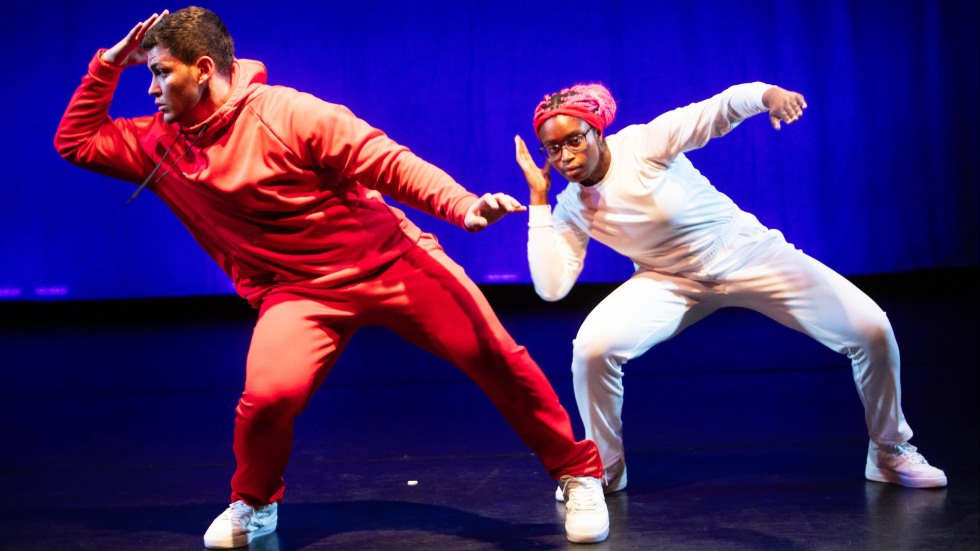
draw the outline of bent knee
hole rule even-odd
[[[855,348],[864,349],[873,356],[886,353],[897,346],[893,329],[885,313],[879,309],[875,311],[866,313],[858,319],[852,321],[851,335],[850,339],[853,344],[847,348]]]
[[[573,358],[572,369],[573,373],[578,375],[614,372],[618,374],[622,365],[629,359],[615,352],[615,344],[612,340],[594,336],[585,336],[579,335],[573,342]]]
[[[307,397],[305,393],[293,392],[282,389],[266,389],[261,391],[247,390],[241,395],[236,412],[241,416],[252,418],[267,418],[294,417],[300,413],[305,406]]]
[[[893,330],[889,319],[884,311],[878,307],[873,310],[862,312],[862,315],[856,317],[854,323],[857,329],[864,337],[869,342],[878,342],[892,338],[893,334]]]

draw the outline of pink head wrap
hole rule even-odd
[[[536,134],[546,120],[557,115],[562,114],[580,118],[597,129],[602,130],[614,121],[616,109],[616,104],[609,91],[602,84],[596,83],[578,84],[573,86],[545,96],[535,110],[533,123]]]

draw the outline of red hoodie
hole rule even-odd
[[[348,109],[287,87],[266,85],[266,69],[260,62],[236,59],[232,71],[232,91],[229,100],[205,121],[189,129],[165,123],[161,115],[112,120],[107,113],[122,69],[101,60],[101,50],[90,63],[87,74],[71,99],[53,141],[60,155],[73,164],[123,180],[139,184],[162,162],[149,187],[174,211],[200,244],[235,282],[237,292],[257,308],[263,296],[275,286],[334,288],[361,279],[411,249],[422,233],[401,211],[384,203],[382,193],[461,227],[467,209],[477,199],[442,170],[426,162],[352,114]]]

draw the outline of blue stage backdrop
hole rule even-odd
[[[345,106],[477,192],[502,191],[527,201],[526,185],[513,159],[513,135],[537,144],[530,125],[532,109],[544,94],[575,82],[605,82],[619,102],[619,115],[609,132],[714,94],[735,83],[759,80],[802,92],[810,105],[802,121],[777,133],[761,115],[689,156],[712,182],[767,225],[781,229],[792,243],[846,275],[978,265],[978,10],[976,0],[866,1],[822,0],[538,2],[350,1],[264,2],[215,0],[204,5],[221,14],[235,38],[238,57],[260,59],[269,67],[270,83],[292,86]],[[8,127],[3,134],[3,201],[0,208],[0,298],[9,300],[129,298],[233,293],[230,283],[151,192],[127,206],[133,187],[74,167],[57,157],[51,140],[64,108],[97,48],[110,46],[153,10],[181,7],[108,0],[103,2],[15,3],[0,20],[0,38],[8,54],[1,93]],[[476,236],[411,209],[408,216],[437,237],[478,283],[527,283],[526,215],[511,216]],[[119,117],[152,113],[147,69],[128,69],[111,113]],[[631,263],[593,243],[582,282],[620,281],[631,272]]]

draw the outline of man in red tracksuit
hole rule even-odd
[[[291,450],[294,420],[320,385],[357,329],[368,324],[389,327],[408,341],[453,363],[474,379],[567,493],[566,534],[574,542],[600,541],[608,535],[608,516],[601,489],[602,464],[593,441],[574,441],[569,418],[540,368],[503,328],[476,285],[445,254],[434,237],[422,231],[382,198],[382,193],[471,231],[479,231],[508,213],[526,209],[504,193],[475,196],[438,169],[343,108],[287,87],[266,85],[266,70],[260,62],[234,58],[233,40],[221,20],[209,10],[193,7],[150,17],[133,28],[118,44],[95,54],[58,127],[54,145],[63,158],[82,167],[126,181],[148,188],[167,204],[199,242],[233,280],[237,290],[259,313],[246,362],[246,384],[236,410],[234,445],[237,467],[232,480],[231,506],[211,524],[203,539],[210,548],[234,548],[275,530],[284,487],[283,476]],[[159,111],[151,116],[114,120],[107,114],[123,68],[146,63],[153,75],[149,91]]]

